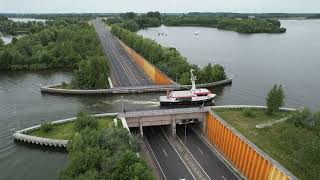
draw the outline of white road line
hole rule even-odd
[[[166,157],[168,157],[168,156],[165,150],[163,148],[163,151]]]
[[[202,150],[197,146],[196,147],[200,152],[202,155],[204,154]]]
[[[195,161],[201,169],[205,174],[207,177],[208,178],[211,180],[210,176],[206,173],[206,172],[198,162],[191,152],[189,150],[187,147],[182,141],[179,137],[180,136],[177,136],[178,140],[184,145],[186,149]]]
[[[163,133],[167,140],[173,148],[178,155],[181,160],[189,172],[192,176],[194,180],[196,180],[196,179],[186,164],[180,155],[171,142],[164,132],[162,128],[160,126],[162,133]]]
[[[225,180],[227,179],[223,176],[220,177],[224,180]]]
[[[167,178],[164,173],[161,166],[156,157],[151,147],[151,146],[148,141],[147,138],[145,138],[149,148],[150,148],[151,152],[153,155],[156,161],[156,162],[160,169],[162,174],[165,179],[166,180],[167,180]]]

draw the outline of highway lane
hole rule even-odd
[[[163,133],[163,132],[160,127],[144,127],[144,132],[145,138],[150,146],[154,155],[155,155],[156,159],[156,160],[159,164],[166,179],[171,180],[178,180],[183,179],[190,180],[194,179],[193,177],[176,152],[173,147],[167,139]]]
[[[184,125],[180,126],[177,126],[177,134],[183,143],[184,142],[186,146],[191,153],[204,170],[209,176],[212,180],[235,180],[239,179],[218,157],[198,136],[191,128],[187,128],[187,133],[186,144],[184,141],[184,135],[185,137],[184,129]]]
[[[139,86],[152,85],[152,81],[147,76],[130,57],[128,54],[119,42],[105,26],[104,23],[97,19],[93,21],[93,25],[100,39],[103,48],[109,60],[109,64],[110,64],[114,74],[117,81],[117,85],[121,87],[135,86]]]

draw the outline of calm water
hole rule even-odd
[[[29,21],[38,22],[44,22],[44,24],[47,20],[46,19],[42,19],[28,18],[7,18],[15,22],[31,22]]]
[[[254,35],[241,34],[230,31],[225,31],[212,28],[188,27],[170,27],[152,28],[138,32],[144,36],[155,40],[163,45],[177,48],[190,62],[203,66],[209,62],[223,64],[227,71],[234,79],[234,83],[223,91],[223,98],[222,103],[231,104],[264,104],[267,91],[276,83],[282,84],[285,88],[286,96],[286,105],[294,107],[305,106],[314,109],[320,109],[320,85],[319,81],[320,73],[319,69],[320,65],[320,38],[319,34],[320,30],[320,20],[286,20],[282,22],[283,26],[287,28],[287,33],[281,34],[252,34]],[[169,36],[158,36],[158,32],[165,32]],[[193,35],[196,32],[200,32],[198,36]]]
[[[234,83],[230,86],[212,90],[219,95],[216,100],[216,104],[263,104],[266,92],[275,83],[282,83],[285,87],[287,94],[287,104],[294,107],[298,105],[306,106],[316,109],[320,103],[320,98],[317,94],[320,90],[320,84],[317,79],[320,72],[315,68],[320,67],[318,48],[320,50],[320,38],[316,32],[320,32],[320,21],[283,21],[284,26],[288,28],[287,34],[269,35],[265,34],[247,35],[207,28],[189,27],[170,27],[163,29],[168,32],[168,37],[157,37],[159,29],[155,28],[139,32],[145,36],[153,38],[165,45],[177,47],[190,61],[196,64],[203,65],[210,62],[223,64],[234,79]],[[43,72],[39,73],[29,72],[8,72],[0,71],[0,179],[57,179],[58,173],[64,166],[67,158],[65,153],[47,149],[41,149],[23,144],[14,143],[11,134],[11,129],[19,129],[41,123],[46,120],[55,120],[74,116],[81,109],[96,113],[120,111],[121,103],[121,96],[103,97],[84,97],[62,96],[42,95],[39,91],[40,84],[52,84],[70,80],[72,74],[64,71],[56,72]],[[146,94],[144,95],[132,95],[124,96],[125,110],[159,109],[157,99],[160,94]],[[200,32],[199,36],[193,36],[195,31]]]

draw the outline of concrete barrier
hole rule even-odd
[[[29,143],[36,144],[44,146],[61,147],[66,147],[69,141],[70,140],[57,139],[45,138],[28,135],[30,132],[37,130],[41,127],[41,125],[37,125],[35,126],[30,127],[20,130],[16,131],[13,135],[14,139],[19,141]],[[72,117],[74,118],[70,118],[54,121],[50,123],[55,125],[67,123],[76,120],[76,117]],[[118,116],[118,113],[106,113],[102,114],[97,114],[91,116],[97,117],[116,116]]]
[[[179,90],[191,88],[191,85],[181,85],[177,84],[165,85],[151,85],[147,86],[131,87],[121,87],[106,89],[89,90],[73,89],[67,89],[59,88],[60,84],[56,84],[54,85],[50,85],[40,86],[40,91],[43,93],[65,94],[70,95],[91,95],[108,94],[112,95],[119,94],[124,94],[143,93],[160,92],[164,92],[168,90]],[[231,78],[228,79],[216,82],[204,84],[200,84],[196,85],[198,88],[211,87],[225,85],[233,83]]]
[[[207,137],[212,144],[218,149],[229,162],[233,167],[237,168],[240,173],[247,179],[252,180],[260,179],[265,180],[269,179],[276,180],[297,179],[295,176],[270,157],[254,144],[231,126],[216,114],[210,110],[207,115],[206,124],[206,133]],[[266,109],[266,106],[257,106],[235,105],[229,106],[223,106],[213,107],[213,109],[230,108],[247,108]],[[296,109],[288,108],[281,108],[281,110],[286,111],[293,111]]]

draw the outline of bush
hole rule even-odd
[[[75,122],[75,130],[79,132],[87,128],[90,129],[96,129],[98,128],[98,124],[97,120],[93,117],[90,116],[86,113],[82,111],[77,114],[77,118]]]
[[[320,125],[320,119],[319,112],[314,114],[308,109],[306,108],[300,111],[295,112],[290,120],[296,127],[308,128],[309,129],[319,129]]]
[[[251,109],[244,109],[243,111],[243,115],[247,117],[252,117],[250,118],[255,117],[255,115]]]
[[[53,124],[52,124],[48,122],[41,124],[40,130],[44,132],[48,132],[52,130],[53,128]]]

